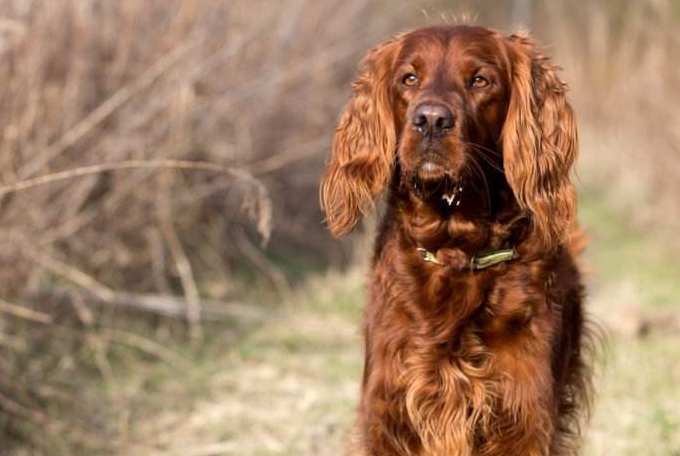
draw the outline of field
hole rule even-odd
[[[107,435],[105,448],[115,454],[196,456],[219,455],[339,455],[354,415],[362,366],[362,350],[359,326],[366,270],[358,265],[346,272],[329,272],[308,276],[282,304],[277,297],[252,295],[253,302],[259,302],[258,312],[235,322],[209,325],[206,342],[198,348],[176,343],[164,347],[168,358],[162,361],[132,359],[116,362],[102,382],[87,386],[80,394],[107,412],[97,420],[98,431]],[[597,362],[597,398],[591,425],[587,428],[585,456],[677,456],[680,452],[680,388],[680,322],[677,311],[679,264],[669,250],[647,238],[596,195],[587,195],[581,206],[582,218],[590,233],[592,243],[587,256],[590,273],[590,297],[588,306],[594,318],[608,334],[604,354]],[[75,448],[90,451],[102,451],[102,441],[90,435],[51,436],[44,444],[63,450],[53,454],[68,454]],[[96,410],[84,409],[83,413],[96,414]],[[166,354],[158,346],[160,358]]]
[[[680,43],[680,6],[672,0],[609,0],[597,4],[540,0],[444,2],[217,0],[60,0],[0,1],[0,225],[0,456],[141,455],[211,456],[339,455],[353,420],[363,362],[360,326],[373,220],[348,240],[330,240],[315,196],[338,114],[346,100],[357,63],[367,49],[399,31],[424,24],[470,20],[511,31],[526,23],[562,67],[580,123],[581,156],[575,178],[580,191],[579,214],[591,241],[585,258],[590,312],[607,336],[596,366],[597,403],[585,436],[585,456],[680,456],[680,203],[678,196],[680,127],[680,70],[673,56]]]

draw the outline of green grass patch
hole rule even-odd
[[[635,227],[622,215],[597,194],[584,193],[580,201],[580,219],[587,230],[591,241],[585,257],[595,269],[597,280],[614,285],[618,283],[627,282],[634,285],[648,305],[660,308],[680,309],[680,253],[677,249],[665,246],[663,240],[655,239],[650,231]]]

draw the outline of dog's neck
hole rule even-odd
[[[487,180],[487,185],[481,186],[474,183],[458,185],[454,204],[449,204],[446,192],[451,186],[425,193],[411,184],[405,184],[401,179],[394,179],[389,198],[394,202],[403,235],[415,245],[434,252],[441,248],[457,248],[471,255],[485,250],[511,247],[522,242],[528,231],[528,220],[517,203],[511,190],[501,176]]]

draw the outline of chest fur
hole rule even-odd
[[[411,275],[409,280],[421,280],[415,287],[425,291],[426,296],[406,303],[403,293],[392,294],[387,289],[387,299],[411,317],[407,340],[394,346],[402,347],[396,359],[400,360],[396,377],[399,381],[396,387],[406,415],[422,446],[423,454],[478,454],[479,448],[514,432],[521,438],[521,429],[530,417],[543,423],[551,421],[545,415],[550,400],[551,382],[550,378],[551,334],[546,333],[553,325],[547,321],[552,318],[548,303],[550,279],[542,264],[508,264],[486,272],[453,274],[442,269],[434,269],[424,276]],[[409,284],[397,285],[393,279],[388,285],[393,292]]]

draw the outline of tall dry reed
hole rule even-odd
[[[84,436],[108,430],[101,421],[87,419],[87,413],[59,416],[68,408],[82,371],[105,376],[112,344],[123,343],[171,362],[173,357],[163,347],[111,326],[123,296],[143,311],[162,307],[187,319],[193,339],[201,340],[201,318],[225,311],[205,300],[234,300],[246,274],[286,294],[289,280],[271,258],[278,258],[295,270],[305,266],[301,258],[336,262],[345,255],[325,234],[317,202],[317,181],[330,146],[334,122],[349,93],[348,86],[362,53],[386,37],[415,25],[453,20],[465,9],[477,22],[510,30],[523,19],[564,67],[579,114],[583,141],[580,173],[587,187],[605,193],[644,222],[679,223],[675,184],[679,178],[680,111],[679,68],[673,55],[679,44],[680,7],[671,0],[584,2],[520,1],[466,3],[463,7],[437,2],[270,0],[8,0],[0,2],[0,387],[0,440],[31,437],[40,452],[39,429],[58,435],[67,428]],[[269,251],[260,248],[271,237]]]

